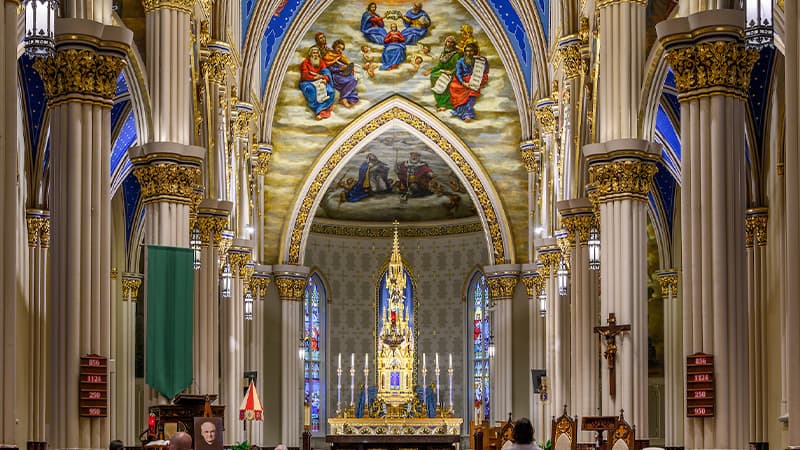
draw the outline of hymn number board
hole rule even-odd
[[[702,353],[695,353],[687,357],[687,417],[713,417],[715,406],[714,369],[714,364],[713,355]]]
[[[93,354],[80,357],[79,382],[79,415],[82,417],[107,417],[108,401],[108,366],[106,357]]]

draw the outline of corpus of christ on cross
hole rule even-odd
[[[609,373],[609,393],[611,397],[615,397],[615,389],[616,385],[615,378],[615,362],[617,349],[616,342],[616,336],[623,332],[632,330],[629,324],[623,325],[617,325],[616,320],[615,313],[610,313],[607,320],[608,326],[598,326],[594,327],[594,332],[605,338],[606,349],[603,355],[607,361]]]

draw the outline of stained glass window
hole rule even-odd
[[[489,367],[490,361],[488,350],[491,333],[491,324],[488,310],[489,298],[489,289],[483,274],[477,273],[473,276],[470,286],[470,300],[473,320],[472,327],[472,357],[473,371],[472,375],[473,383],[474,416],[480,415],[481,420],[490,420],[490,398]]]
[[[304,298],[304,391],[305,399],[310,405],[311,433],[320,432],[321,416],[321,372],[323,341],[324,306],[326,301],[325,294],[325,289],[318,275],[314,273],[307,282]]]

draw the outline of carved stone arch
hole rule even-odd
[[[357,153],[366,145],[391,127],[399,126],[421,140],[447,163],[463,184],[475,205],[486,237],[489,264],[501,264],[514,262],[514,248],[507,218],[499,197],[487,173],[465,143],[451,130],[435,116],[423,108],[400,96],[393,96],[370,109],[339,133],[323,150],[311,169],[293,203],[294,207],[284,229],[280,247],[280,259],[286,264],[302,264],[312,219],[327,188],[333,183],[337,172]]]
[[[457,0],[480,26],[494,46],[508,74],[509,81],[515,94],[523,139],[527,139],[532,133],[533,125],[530,104],[531,95],[529,95],[521,68],[508,37],[492,12],[487,0],[480,0],[473,2],[466,0]],[[293,62],[291,57],[303,37],[333,0],[323,0],[319,2],[305,2],[285,34],[271,70],[261,103],[263,107],[261,118],[261,141],[271,142],[272,120],[287,67]],[[260,44],[271,16],[277,6],[277,0],[259,2],[254,11],[247,33],[242,53],[242,86],[251,86],[260,65],[259,56]],[[544,38],[540,26],[527,27],[537,34],[529,40],[533,61],[533,78],[537,85],[531,87],[533,91],[542,81],[547,79],[545,59],[542,45]],[[528,8],[521,11],[529,16]]]

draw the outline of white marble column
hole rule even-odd
[[[555,142],[556,119],[554,112],[555,102],[550,98],[544,98],[536,102],[535,116],[539,124],[542,139],[540,149],[540,162],[541,172],[540,181],[541,191],[539,195],[540,203],[537,208],[538,209],[544,236],[551,235],[555,224],[551,222],[555,214],[554,197],[554,175],[556,170],[555,151]]]
[[[119,439],[126,443],[134,441],[142,430],[138,430],[136,417],[132,417],[131,411],[135,411],[137,403],[135,369],[136,347],[135,329],[136,321],[136,303],[142,299],[140,295],[144,274],[124,272],[121,276],[121,301],[117,301],[116,314],[116,386],[115,406],[117,429],[117,433],[111,435],[115,439]]]
[[[201,50],[201,61],[200,65],[203,78],[203,90],[205,94],[201,101],[203,109],[202,114],[205,119],[208,153],[204,174],[207,198],[229,200],[227,195],[228,183],[227,171],[228,127],[228,108],[220,105],[230,105],[225,86],[233,63],[230,46],[225,42],[213,41]]]
[[[251,178],[249,174],[250,154],[251,123],[253,123],[256,116],[253,105],[245,102],[235,101],[233,109],[232,135],[234,143],[232,153],[234,155],[232,163],[233,167],[232,174],[236,174],[231,180],[231,184],[234,188],[236,201],[236,234],[246,239],[252,239],[251,233],[247,231],[252,225],[256,217],[252,213],[250,197],[251,191]]]
[[[637,427],[637,440],[648,439],[648,390],[647,343],[648,331],[647,308],[647,235],[646,228],[648,204],[647,196],[656,170],[655,162],[660,155],[662,146],[637,139],[621,139],[599,144],[587,144],[583,150],[588,162],[590,182],[595,190],[600,205],[601,265],[602,288],[601,292],[600,321],[605,326],[611,313],[615,314],[617,325],[631,325],[631,330],[616,336],[615,378],[616,394],[610,397],[609,361],[602,357],[601,374],[601,409],[603,415],[617,415],[624,410],[626,420]]]
[[[747,255],[748,340],[750,421],[749,442],[759,448],[768,443],[768,435],[770,412],[767,406],[768,397],[767,386],[768,355],[767,332],[769,325],[766,317],[767,313],[767,234],[768,208],[747,209],[745,223],[745,244]]]
[[[561,222],[569,240],[570,280],[569,292],[571,300],[570,321],[570,374],[571,378],[570,389],[572,393],[568,414],[581,417],[597,415],[599,410],[598,400],[599,396],[599,363],[597,349],[597,336],[593,331],[598,324],[597,271],[589,270],[589,260],[588,241],[590,230],[596,225],[591,203],[585,198],[560,201],[557,205],[562,218]],[[581,443],[594,443],[595,434],[591,432],[579,431],[577,440]]]
[[[581,99],[583,78],[586,68],[581,52],[582,41],[578,33],[561,37],[558,41],[554,60],[558,69],[555,76],[560,80],[560,90],[558,96],[560,115],[559,114],[560,125],[557,131],[559,135],[560,150],[558,173],[560,199],[571,198],[579,194],[574,190],[579,186],[584,186],[583,175],[585,168],[581,152],[580,137],[583,133],[581,129],[584,125]]]
[[[668,20],[657,25],[658,36],[667,51],[666,60],[674,70],[681,108],[682,176],[681,215],[682,245],[682,292],[684,304],[684,351],[686,355],[701,352],[713,354],[715,366],[715,408],[713,417],[686,418],[685,445],[689,448],[746,448],[748,444],[749,396],[748,392],[746,255],[744,226],[746,201],[745,118],[747,92],[750,72],[759,54],[754,50],[746,49],[743,43],[744,12],[735,10],[716,10],[694,14],[686,18]]]
[[[16,245],[19,216],[22,206],[17,203],[18,192],[17,183],[19,161],[18,150],[18,127],[17,45],[20,40],[17,35],[18,11],[19,2],[14,0],[4,0],[0,15],[0,28],[2,35],[0,46],[4,63],[0,76],[0,91],[3,99],[0,103],[0,160],[2,187],[0,191],[0,207],[9,212],[0,221],[0,307],[2,318],[2,331],[0,331],[0,361],[15,361],[17,352],[16,325],[16,271],[18,254]],[[0,446],[16,447],[15,435],[16,369],[15,364],[5,364],[0,371],[0,439]]]
[[[254,299],[253,308],[253,319],[245,321],[245,343],[246,349],[244,371],[255,371],[257,375],[256,387],[260,395],[265,391],[266,386],[264,382],[266,369],[265,362],[264,344],[266,324],[265,316],[266,312],[265,306],[267,291],[271,278],[272,266],[256,264],[253,275],[250,279],[249,288]],[[264,446],[264,421],[254,421],[248,423],[248,427],[252,427],[252,445]],[[249,430],[246,437],[250,440]]]
[[[568,325],[569,315],[569,298],[559,295],[556,273],[562,257],[561,250],[556,243],[555,238],[546,238],[536,241],[538,260],[542,265],[542,274],[544,278],[544,285],[547,296],[547,309],[545,317],[545,366],[547,378],[546,409],[545,417],[547,425],[552,417],[561,415],[564,405],[569,403],[569,374],[568,370],[569,358],[569,347],[562,338],[565,331],[563,326]],[[550,429],[548,425],[542,436],[550,437]]]
[[[528,351],[529,371],[533,369],[541,370],[545,369],[545,318],[541,315],[539,297],[545,286],[545,279],[540,272],[542,264],[523,264],[521,268],[521,279],[525,286],[528,299],[528,320],[529,324],[528,343]],[[544,405],[540,394],[531,393],[529,417],[536,431],[537,442],[546,434],[550,418],[545,416]]]
[[[508,414],[512,412],[512,375],[513,371],[512,362],[512,304],[514,288],[518,284],[519,270],[519,265],[513,264],[503,264],[483,267],[490,293],[491,301],[495,306],[492,315],[493,321],[491,325],[496,349],[494,360],[490,362],[491,366],[490,380],[491,394],[491,422],[507,420]]]
[[[110,190],[111,110],[117,78],[124,64],[125,50],[130,44],[133,35],[129,30],[78,19],[56,20],[57,50],[55,58],[38,60],[34,65],[44,81],[51,117],[51,263],[54,268],[50,282],[50,353],[50,377],[48,446],[53,449],[107,447],[109,440],[109,418],[91,418],[78,416],[79,357],[88,354],[110,355],[110,217],[111,213]]]
[[[797,275],[800,271],[800,234],[796,231],[800,229],[800,155],[795,151],[787,150],[800,148],[800,3],[791,0],[784,2],[785,42],[785,103],[786,111],[785,144],[786,152],[784,180],[785,180],[785,240],[786,250],[784,273],[785,284],[786,324],[784,338],[786,351],[790,354],[800,340],[800,279]],[[788,447],[800,447],[800,389],[800,385],[794,381],[800,374],[800,358],[787,358],[785,369],[788,389],[786,394],[789,422],[786,442]]]
[[[683,447],[684,437],[685,395],[685,384],[684,367],[686,363],[683,351],[682,313],[682,302],[679,295],[678,284],[679,274],[671,270],[657,272],[664,308],[664,328],[665,408],[665,448]]]
[[[264,226],[264,220],[259,219],[264,217],[265,194],[264,180],[269,170],[272,153],[272,149],[271,145],[264,143],[258,143],[253,145],[251,158],[252,174],[256,179],[256,183],[253,214],[256,219],[254,226],[255,230],[253,255],[255,261],[263,261],[262,255],[264,244],[265,235]]]
[[[304,266],[290,265],[273,265],[273,272],[281,303],[282,316],[281,321],[282,340],[281,352],[281,440],[287,447],[299,447],[301,443],[304,394],[304,379],[302,362],[298,357],[298,347],[303,336],[302,305],[309,268]]]
[[[48,344],[47,340],[48,306],[47,280],[49,279],[50,235],[50,211],[34,209],[26,209],[26,218],[28,233],[28,267],[29,331],[28,372],[31,376],[28,402],[29,414],[27,437],[28,441],[37,442],[46,442],[45,423],[47,407],[47,366]]]
[[[537,199],[540,193],[538,187],[539,172],[541,167],[541,147],[542,143],[539,137],[539,130],[534,130],[534,139],[520,143],[520,155],[527,172],[528,182],[528,188],[527,192],[528,202],[528,261],[534,261],[534,251],[533,238],[537,222]]]
[[[233,272],[233,277],[231,283],[231,298],[222,298],[221,311],[221,327],[220,331],[222,346],[220,353],[222,374],[221,385],[221,403],[226,405],[225,416],[225,423],[230,425],[226,427],[225,436],[226,443],[240,442],[246,440],[246,436],[243,431],[238,408],[243,396],[245,355],[246,349],[244,339],[244,298],[254,266],[251,261],[252,247],[250,240],[240,239],[234,239],[226,256]]]
[[[193,393],[202,395],[209,394],[221,394],[219,357],[220,353],[220,290],[219,286],[220,274],[220,261],[225,258],[228,246],[223,237],[223,232],[228,229],[230,212],[233,206],[230,202],[205,199],[199,204],[197,222],[201,235],[201,265],[195,276],[195,296],[193,344],[194,348],[193,368],[194,384],[191,389]]]

